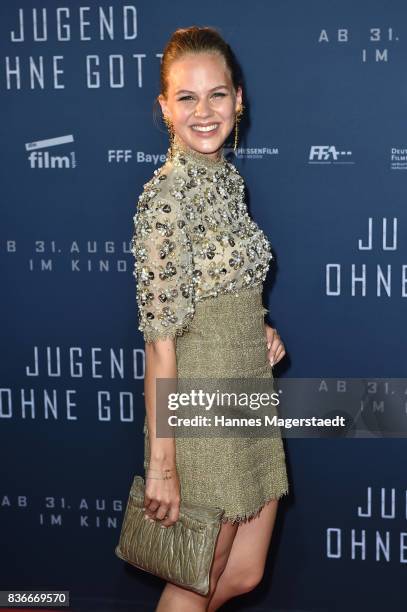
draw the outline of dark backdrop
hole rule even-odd
[[[406,375],[406,169],[406,63],[407,9],[404,2],[244,1],[97,3],[3,0],[0,7],[0,61],[2,194],[0,255],[2,268],[0,417],[2,466],[0,487],[1,589],[68,589],[78,610],[121,610],[127,601],[130,610],[153,610],[163,582],[124,565],[113,553],[132,476],[142,471],[143,343],[138,327],[130,244],[136,200],[155,167],[162,164],[168,144],[166,130],[153,122],[153,99],[158,93],[160,55],[172,30],[194,24],[217,26],[235,51],[245,75],[246,124],[236,165],[247,181],[250,211],[272,242],[275,259],[264,298],[289,354],[274,370],[279,377],[401,377]],[[405,610],[406,498],[404,440],[375,437],[371,439],[286,439],[291,495],[282,502],[263,585],[227,609],[383,611],[390,596],[392,612]],[[371,517],[362,515],[371,494]]]

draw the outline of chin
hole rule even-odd
[[[226,139],[224,135],[215,135],[209,138],[204,138],[197,136],[189,140],[192,146],[197,150],[204,153],[210,153],[215,152],[221,148]]]

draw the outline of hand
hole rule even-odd
[[[180,494],[180,487],[178,475],[175,467],[171,468],[151,468],[147,469],[144,501],[145,519],[158,521],[162,527],[168,527],[176,523],[179,518]]]
[[[276,329],[272,327],[265,323],[265,327],[267,342],[268,354],[268,358],[271,366],[273,366],[281,360],[286,354],[285,348],[283,343]]]

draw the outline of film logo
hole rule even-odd
[[[71,169],[77,167],[75,151],[70,151],[62,153],[53,147],[59,147],[75,142],[72,134],[63,136],[30,142],[25,144],[25,148],[28,153],[28,161],[32,169]]]

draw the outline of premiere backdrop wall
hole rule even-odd
[[[407,217],[406,210],[407,137],[405,132],[407,8],[404,2],[242,1],[99,3],[3,0],[0,9],[0,62],[2,195],[0,257],[2,263],[0,421],[2,464],[0,488],[1,562],[0,589],[68,589],[78,609],[119,610],[128,601],[132,609],[153,610],[163,582],[123,564],[114,553],[132,475],[143,472],[143,339],[138,331],[133,264],[130,246],[136,202],[145,182],[163,162],[169,141],[163,125],[153,123],[153,100],[158,93],[160,55],[173,29],[195,24],[216,26],[235,51],[245,76],[246,122],[238,156],[232,159],[247,181],[249,210],[272,242],[275,261],[267,282],[265,302],[289,353],[274,371],[278,377],[389,378],[406,376]],[[404,610],[403,574],[407,563],[405,442],[396,435],[388,439],[286,439],[291,494],[282,503],[262,586],[229,609],[318,610],[383,610],[391,594],[393,612]]]

